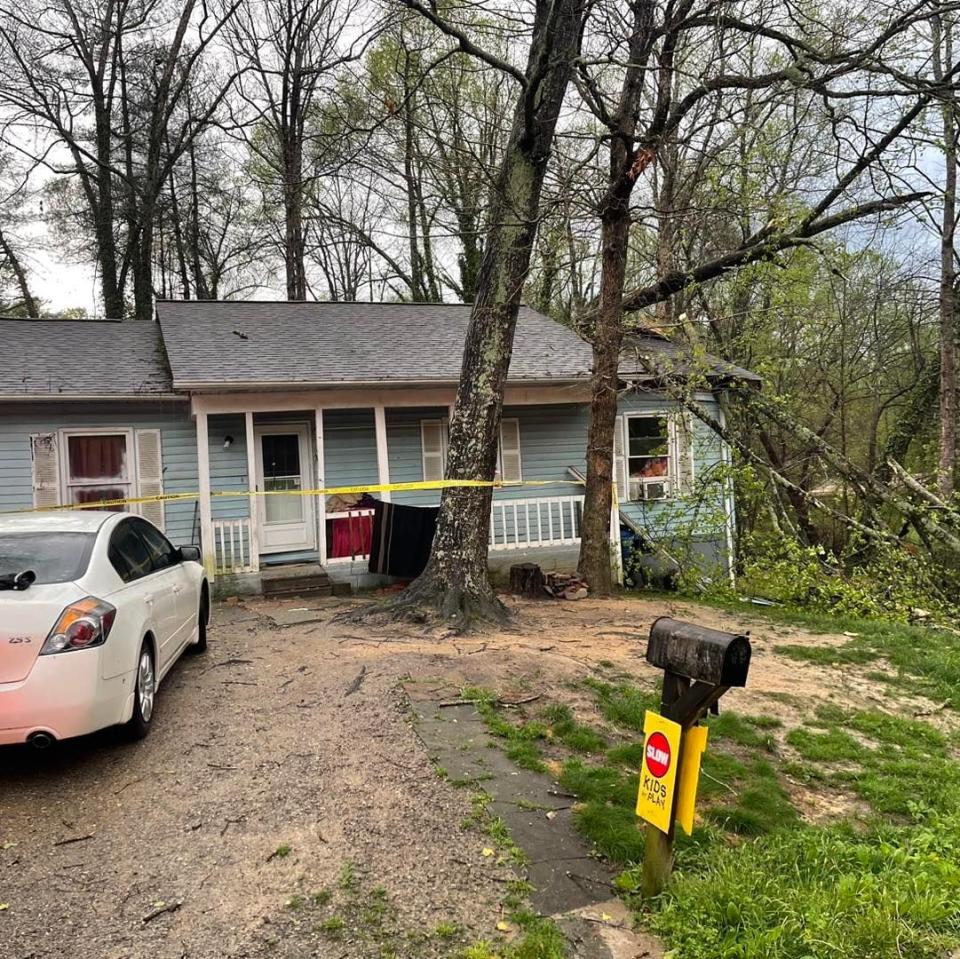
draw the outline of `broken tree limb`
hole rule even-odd
[[[918,481],[896,461],[892,458],[887,461],[892,474],[897,477],[902,483],[919,496],[941,512],[953,522],[960,522],[960,514],[937,495]]]

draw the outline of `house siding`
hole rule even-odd
[[[164,492],[169,493],[196,493],[198,486],[195,427],[186,403],[170,402],[118,403],[15,403],[0,408],[0,511],[33,507],[30,433],[90,427],[153,428],[161,432]],[[511,504],[519,500],[582,496],[583,487],[574,481],[569,468],[584,472],[589,411],[585,403],[505,407],[504,416],[519,419],[522,475],[525,481],[541,481],[547,485],[497,489],[493,502]],[[723,486],[716,482],[695,502],[671,500],[660,503],[621,503],[621,509],[653,539],[694,535],[697,551],[713,560],[726,556],[726,530],[716,522],[722,504]],[[324,415],[324,481],[327,486],[374,485],[379,482],[373,409],[325,410]],[[211,490],[244,493],[249,487],[244,416],[232,414],[208,418]],[[390,481],[400,483],[423,481],[420,421],[448,416],[446,407],[386,409]],[[198,540],[197,504],[195,498],[165,503],[166,533],[179,544]],[[699,483],[723,462],[722,443],[704,424],[694,420],[695,477]],[[648,393],[622,396],[618,412],[657,412],[677,409],[677,405],[662,394]],[[249,517],[249,500],[243,496],[213,498],[211,507],[214,521]],[[421,506],[439,503],[440,490],[394,492],[394,502]],[[313,426],[313,411],[288,414],[255,414],[254,425],[306,422]],[[495,510],[493,524],[495,536],[509,545],[515,539],[510,518],[505,534],[503,514]],[[316,553],[274,554],[266,559],[274,563],[316,557]],[[711,413],[718,414],[717,402],[709,396],[700,400]],[[541,535],[546,539],[548,521],[543,513]],[[523,506],[519,510],[521,531],[527,520]],[[559,512],[553,512],[555,530],[559,523]],[[579,506],[574,523],[579,534]]]
[[[85,403],[45,403],[7,404],[0,410],[0,512],[33,508],[32,473],[30,435],[64,429],[115,427],[119,429],[159,429],[161,436],[164,493],[195,493],[198,483],[195,428],[187,404],[178,402],[89,404]],[[177,544],[194,543],[196,499],[165,502],[165,526],[168,537]]]

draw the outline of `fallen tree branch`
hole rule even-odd
[[[163,903],[142,918],[142,923],[147,924],[160,916],[167,913],[172,913],[178,911],[183,904],[183,900],[175,900],[170,903]]]

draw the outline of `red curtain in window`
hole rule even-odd
[[[125,477],[126,439],[124,435],[87,435],[85,436],[70,436],[68,440],[70,479],[117,479]]]

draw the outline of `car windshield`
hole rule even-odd
[[[0,533],[0,577],[6,577],[31,569],[36,575],[36,584],[43,584],[67,582],[77,579],[85,573],[96,536],[94,532],[54,532]]]

